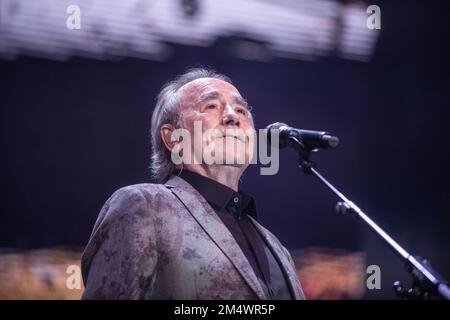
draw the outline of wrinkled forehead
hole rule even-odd
[[[205,96],[211,95],[222,96],[227,98],[231,97],[235,98],[237,97],[242,98],[239,92],[236,87],[229,83],[225,81],[219,79],[211,78],[199,78],[188,83],[181,87],[178,92],[181,104],[196,104],[202,100]]]

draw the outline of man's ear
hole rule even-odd
[[[171,124],[163,124],[160,129],[160,134],[163,142],[166,147],[169,151],[173,151],[172,150],[179,141],[171,141],[171,137],[174,130],[174,126]]]

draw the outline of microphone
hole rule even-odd
[[[339,142],[339,138],[335,136],[330,135],[330,133],[323,131],[304,130],[291,127],[284,123],[278,122],[266,126],[266,130],[268,131],[267,138],[269,143],[271,143],[271,137],[275,132],[279,132],[279,147],[283,148],[288,145],[294,148],[306,148],[311,150],[332,148],[337,146]]]

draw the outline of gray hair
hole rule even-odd
[[[170,151],[165,146],[160,134],[160,129],[163,124],[173,124],[176,128],[180,126],[179,112],[180,104],[178,92],[181,87],[190,82],[202,78],[213,78],[225,81],[232,84],[231,79],[224,75],[216,73],[215,71],[203,68],[193,68],[178,76],[173,80],[165,84],[162,88],[158,96],[155,108],[152,115],[151,122],[151,128],[150,132],[152,153],[151,158],[150,169],[152,177],[155,181],[161,183],[167,180],[176,168],[171,159]]]

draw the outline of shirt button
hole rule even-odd
[[[238,203],[239,202],[239,198],[238,197],[234,197],[233,201],[235,202],[233,203]]]

